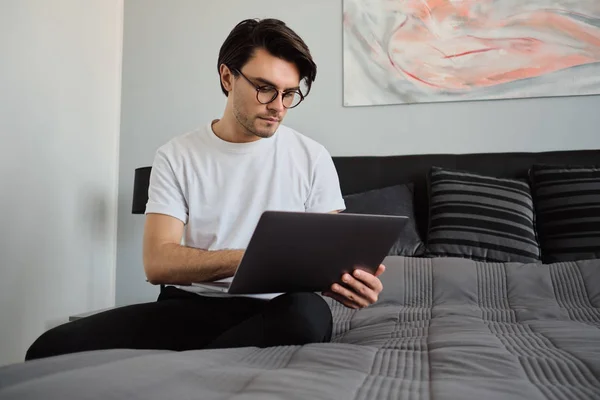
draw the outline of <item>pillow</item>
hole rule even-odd
[[[531,193],[527,182],[511,179],[502,179],[470,173],[433,167],[430,171],[428,185],[430,200],[430,212],[426,254],[430,256],[461,257],[482,261],[499,262],[538,262],[540,258],[540,250],[534,226],[534,211]]]
[[[413,200],[414,188],[413,184],[403,184],[369,191],[361,193],[343,196],[346,206],[345,213],[368,214],[407,216],[409,219],[397,241],[390,250],[389,255],[416,256],[423,254],[423,245],[416,228],[413,205]]]
[[[546,263],[600,258],[600,167],[552,166],[534,165],[530,170],[530,178],[536,211],[537,229],[542,249],[542,259]]]

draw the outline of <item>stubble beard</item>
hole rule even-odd
[[[255,127],[255,122],[260,118],[257,116],[251,117],[241,111],[239,105],[234,103],[233,112],[235,117],[237,121],[245,130],[248,136],[253,135],[260,138],[268,138],[272,137],[279,126],[279,123],[277,123],[274,129],[257,130]]]

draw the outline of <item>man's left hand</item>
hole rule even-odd
[[[350,308],[354,309],[358,309],[366,307],[378,301],[378,297],[384,287],[378,277],[385,271],[385,267],[382,263],[378,268],[374,274],[359,269],[355,269],[352,274],[344,274],[341,279],[347,287],[335,283],[331,286],[330,290],[323,293],[324,296],[330,297]]]

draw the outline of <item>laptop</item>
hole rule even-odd
[[[319,292],[328,290],[334,282],[341,284],[341,278],[344,273],[351,273],[357,267],[373,274],[388,254],[390,249],[399,237],[409,218],[402,216],[395,216],[341,213],[336,214],[281,211],[265,211],[260,218],[245,252],[232,280],[191,284],[196,287],[235,295],[296,292]]]

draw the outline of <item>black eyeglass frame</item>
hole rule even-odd
[[[239,73],[243,78],[255,88],[256,92],[256,97],[257,101],[261,104],[269,104],[276,100],[279,95],[282,94],[282,103],[285,109],[292,109],[298,106],[306,98],[299,89],[290,89],[282,91],[276,88],[271,85],[258,85],[253,82],[247,77],[238,69],[232,69],[232,71]],[[285,106],[283,100],[283,96],[287,93],[291,92],[299,95],[300,99],[298,103],[290,107]],[[266,87],[270,90],[275,90],[276,92],[272,98],[267,102],[263,102],[259,100],[259,95]]]

